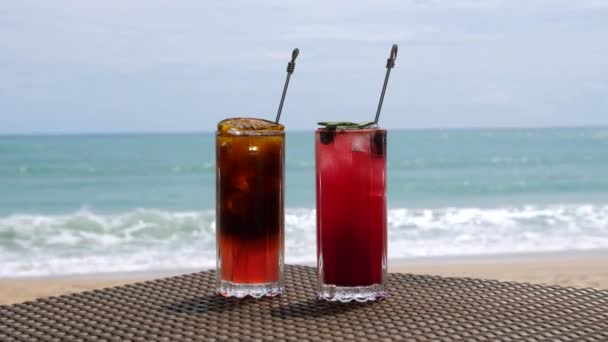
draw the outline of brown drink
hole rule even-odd
[[[282,274],[283,270],[284,240],[283,208],[284,168],[284,147],[285,137],[282,125],[260,119],[232,118],[219,122],[216,140],[217,184],[216,192],[217,274],[217,290],[221,295],[240,297],[251,296],[256,297],[277,295],[283,292]]]

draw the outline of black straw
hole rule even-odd
[[[391,70],[395,65],[395,60],[397,56],[398,48],[397,44],[393,44],[386,66],[387,70],[378,106],[374,122],[376,124],[378,123],[381,110],[389,78]]]
[[[280,117],[282,110],[285,98],[289,83],[291,74],[294,72],[295,68],[295,61],[299,53],[299,49],[297,48],[292,51],[292,58],[287,67],[287,75],[282,95],[277,113],[276,120],[275,118],[275,123],[279,123]]]

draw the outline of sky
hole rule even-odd
[[[289,130],[314,130],[317,121],[368,121],[374,118],[384,76],[386,60],[393,42],[400,45],[379,123],[386,128],[426,128],[588,126],[608,125],[608,0],[500,0],[292,1],[108,0],[102,1],[56,0],[52,1],[6,0],[0,1],[0,134],[51,133],[212,131],[221,119],[234,116],[275,117],[292,48],[300,49],[281,120]]]

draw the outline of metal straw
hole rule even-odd
[[[391,70],[395,65],[395,60],[397,56],[398,48],[397,44],[393,44],[386,66],[387,70],[378,106],[374,122],[374,125],[378,123],[381,110],[385,93],[387,86]]]
[[[292,51],[292,58],[287,67],[287,75],[282,95],[277,113],[276,120],[275,118],[275,123],[279,123],[280,117],[289,83],[291,74],[294,72],[295,66],[295,61],[299,53],[299,49],[297,48]]]

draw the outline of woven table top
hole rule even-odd
[[[286,293],[279,298],[251,299],[226,299],[214,294],[214,272],[210,271],[58,297],[52,297],[10,306],[0,306],[0,341],[45,340],[51,341],[82,340],[151,341],[248,339],[313,341],[330,340],[382,340],[405,339],[428,341],[480,340],[531,341],[543,340],[608,341],[608,291],[457,278],[400,274],[389,274],[389,299],[374,303],[328,303],[318,301],[315,296],[316,277],[315,268],[300,266],[286,266]]]

